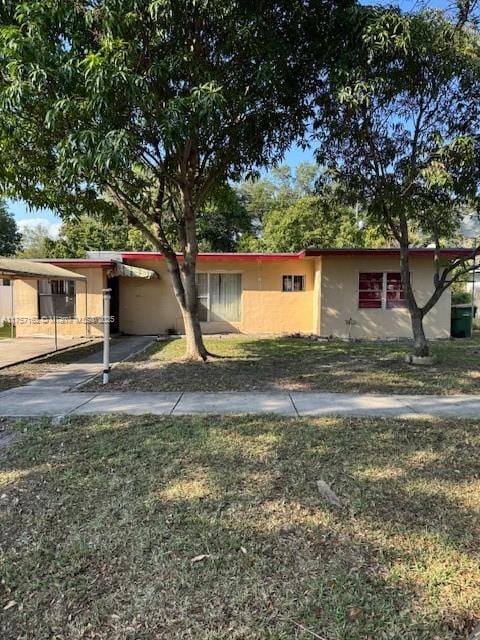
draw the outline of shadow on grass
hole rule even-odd
[[[358,640],[386,638],[460,640],[473,626],[480,602],[480,580],[478,547],[478,425],[467,423],[407,423],[365,420],[293,420],[274,418],[144,418],[73,419],[66,425],[55,428],[42,426],[29,430],[18,447],[10,451],[4,466],[6,502],[1,529],[5,599],[23,604],[9,609],[2,621],[4,637],[41,637],[52,634],[64,637],[127,638],[307,638],[298,623],[329,640]],[[330,482],[344,503],[342,511],[333,510],[321,503],[315,486],[320,477]]]
[[[440,359],[438,365],[425,369],[404,363],[404,356],[410,349],[409,342],[387,343],[356,343],[336,342],[320,343],[302,339],[252,339],[241,338],[206,339],[207,348],[222,355],[222,359],[204,363],[186,362],[181,360],[184,346],[183,340],[158,344],[134,362],[115,368],[112,374],[109,390],[196,391],[222,391],[275,390],[445,394],[454,393],[477,393],[479,389],[478,357],[474,352],[479,340],[462,343],[439,343],[433,346]]]

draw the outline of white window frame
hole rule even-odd
[[[210,306],[210,275],[240,275],[242,279],[241,282],[243,283],[243,273],[240,271],[227,271],[217,270],[215,271],[201,272],[197,271],[196,274],[197,276],[202,275],[207,275],[207,296],[198,296],[198,286],[197,289],[197,300],[202,299],[206,299],[207,303],[207,319],[200,322],[213,322],[210,318],[211,311]],[[243,314],[243,284],[242,285],[240,297],[240,319],[236,321],[230,321],[238,323],[242,322]],[[215,320],[214,322],[231,322],[229,321],[219,321]]]
[[[288,274],[288,273],[282,275],[282,279],[281,286],[282,293],[298,293],[305,292],[306,290],[306,275],[304,274]],[[296,290],[294,288],[294,279],[295,277],[299,277],[303,279],[303,288]],[[287,277],[292,278],[292,289],[290,290],[286,290],[283,288],[284,278],[286,278]]]
[[[394,269],[381,270],[375,269],[362,269],[357,271],[356,288],[357,310],[362,312],[369,311],[402,311],[407,309],[407,304],[403,307],[387,307],[387,273],[399,273],[401,272]],[[381,307],[363,308],[359,306],[360,287],[359,286],[360,273],[382,273],[382,288]],[[410,279],[412,282],[412,275],[410,272]]]

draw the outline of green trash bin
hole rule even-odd
[[[473,319],[476,314],[476,307],[472,308],[472,304],[458,304],[456,305],[452,305],[451,312],[451,336],[457,338],[470,338],[472,335],[472,331]]]

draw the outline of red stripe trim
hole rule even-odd
[[[273,261],[299,259],[301,254],[287,253],[273,253],[269,254],[265,253],[200,253],[198,256],[198,261],[249,261],[253,260],[266,261]],[[121,253],[123,259],[130,260],[160,260],[164,259],[163,255],[159,253],[149,252],[138,253],[132,252]],[[183,254],[177,254],[177,258],[183,259]]]
[[[303,257],[332,256],[399,256],[401,251],[397,248],[361,249],[349,249],[307,249],[302,252]],[[453,258],[467,257],[473,255],[473,249],[467,248],[446,248],[440,249],[439,254],[444,257]],[[433,256],[436,250],[432,248],[411,248],[409,251],[410,255],[417,256]]]

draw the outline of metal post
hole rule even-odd
[[[103,384],[107,384],[109,382],[110,364],[109,360],[110,358],[110,311],[111,289],[103,289],[103,329],[104,337],[103,360]]]
[[[56,302],[56,298],[54,293],[49,294],[51,295],[53,305],[54,317],[54,329],[55,347],[55,351],[59,350],[58,349],[58,340],[57,321]]]
[[[13,276],[10,282],[11,293],[11,297],[10,322],[10,335],[13,340],[14,334],[14,294],[13,290],[14,282]]]
[[[87,339],[89,335],[88,311],[88,289],[87,280],[85,280],[85,338]]]
[[[472,274],[473,274],[472,281],[472,306],[471,310],[472,316],[472,337],[473,335],[473,328],[475,309],[475,291],[476,269],[476,255],[475,253],[473,260],[474,258],[474,262]],[[474,249],[476,249],[477,245],[477,240],[478,239],[474,238]]]

